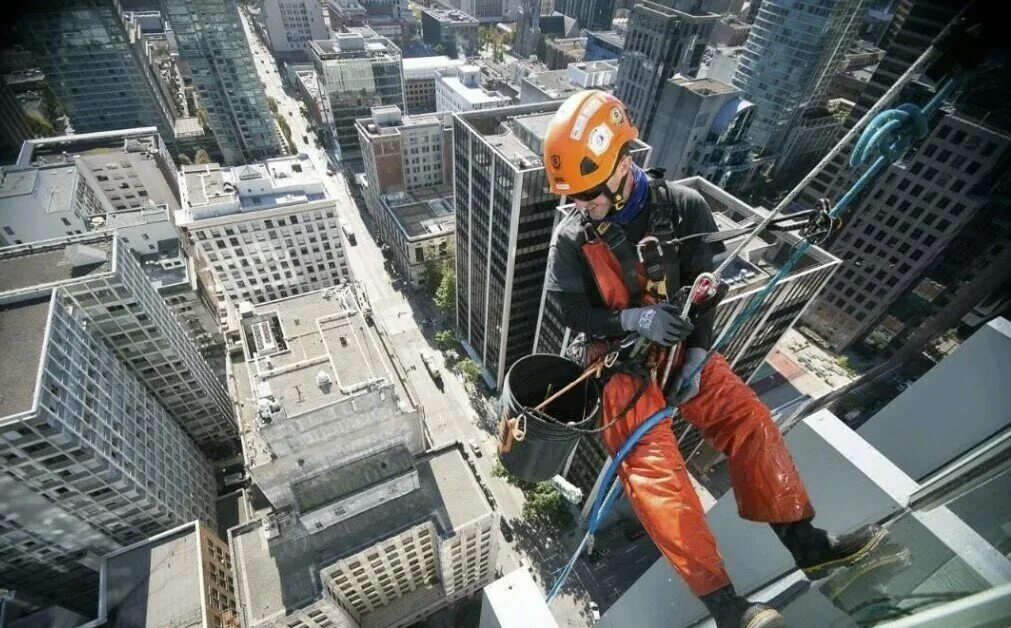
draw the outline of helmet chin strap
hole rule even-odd
[[[617,191],[612,191],[609,186],[605,185],[605,196],[612,202],[613,206],[612,211],[621,211],[624,207],[627,200],[623,194],[629,174],[628,170],[620,179]]]

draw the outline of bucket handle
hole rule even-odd
[[[524,413],[515,418],[507,418],[507,413],[503,410],[499,425],[499,438],[498,449],[500,453],[508,453],[512,448],[514,442],[522,442],[525,438],[527,427],[526,414]],[[522,421],[522,427],[519,426]]]

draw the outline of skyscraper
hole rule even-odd
[[[163,11],[173,27],[182,61],[188,65],[201,102],[207,113],[208,123],[216,138],[226,163],[239,164],[275,156],[281,152],[280,140],[240,19],[239,10],[234,0],[162,0]]]
[[[729,191],[734,191],[746,178],[752,167],[751,146],[748,135],[755,108],[740,91],[724,83],[707,78],[697,79],[675,77],[666,82],[660,107],[665,114],[657,118],[647,141],[654,149],[652,165],[664,168],[666,178],[674,179],[698,175]]]
[[[237,432],[231,402],[223,385],[213,373],[180,323],[154,288],[137,260],[120,238],[109,232],[100,232],[0,249],[0,263],[8,269],[0,295],[0,302],[40,295],[55,287],[60,287],[63,301],[87,322],[89,333],[97,334],[136,380],[140,381],[193,441],[209,456],[219,459],[236,451]]]
[[[169,142],[174,138],[174,129],[156,94],[146,79],[143,61],[130,44],[126,28],[115,3],[98,0],[56,0],[49,2],[20,4],[15,18],[4,25],[4,46],[16,46],[28,51],[30,62],[42,69],[45,79],[64,108],[75,131],[82,133],[156,125],[160,134]]]
[[[347,33],[336,33],[333,39],[311,42],[311,50],[329,123],[340,151],[341,163],[348,173],[360,172],[362,160],[355,120],[368,115],[372,107],[394,105],[404,110],[404,91],[400,50],[387,38],[378,36],[368,28],[359,28]]]
[[[610,30],[615,8],[615,0],[569,0],[565,7],[564,14],[577,20],[580,28],[586,30]]]
[[[533,350],[548,250],[557,212],[558,198],[547,193],[541,151],[545,131],[560,103],[556,101],[457,114],[454,118],[454,143],[457,262],[457,327],[459,336],[475,360],[482,364],[488,385],[500,387],[510,364]],[[639,141],[633,153],[638,161],[644,161],[649,148]]]
[[[759,154],[775,153],[787,136],[791,125],[809,104],[820,103],[834,76],[839,63],[858,30],[866,0],[816,0],[805,3],[797,3],[790,0],[762,0],[733,82],[757,108],[751,131],[751,138]]]
[[[319,0],[300,0],[294,1],[268,0],[262,4],[270,48],[276,55],[289,58],[308,59],[310,55],[309,41],[328,38],[328,31]]]
[[[666,3],[645,0],[634,4],[630,15],[614,93],[627,107],[632,120],[637,126],[642,137],[648,137],[657,114],[663,88],[667,80],[678,72],[694,78],[697,73],[712,29],[719,16],[708,9],[721,3],[677,0]],[[588,47],[587,61],[591,58]]]
[[[0,455],[5,471],[0,480],[0,580],[5,588],[24,590],[73,609],[93,615],[98,573],[81,562],[196,518],[214,525],[214,476],[206,459],[134,370],[122,362],[99,329],[63,287],[0,294],[0,343],[5,349],[5,367],[0,370]],[[53,277],[51,267],[19,268],[37,281]],[[102,273],[82,276],[84,282]]]
[[[1011,149],[1011,129],[1005,116],[991,115],[992,106],[973,106],[974,91],[984,88],[982,84],[970,86],[932,121],[931,129],[920,145],[903,159],[889,166],[851,209],[851,216],[830,246],[832,251],[847,262],[803,319],[837,351],[845,348],[862,338],[871,348],[881,348],[917,322],[920,301],[948,300],[939,293],[948,287],[952,288],[970,279],[969,273],[986,269],[966,266],[964,274],[953,268],[936,276],[943,281],[932,283],[925,274],[934,261],[957,253],[948,249],[967,228],[997,233],[1000,219],[1010,210],[1005,185],[995,185],[1005,173]],[[992,96],[994,101],[1011,96],[1007,82],[1000,74],[1005,68],[990,79],[982,78],[981,83],[993,80],[1004,83]],[[987,216],[973,228],[974,221],[981,212]],[[1008,247],[1007,239],[992,246]]]

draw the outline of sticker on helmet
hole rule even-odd
[[[559,156],[555,154],[550,156],[550,163],[553,169],[559,169],[561,165],[561,161]]]
[[[610,117],[612,121],[615,125],[620,125],[624,122],[624,117],[620,108],[618,107],[613,107],[610,112]]]
[[[574,123],[569,137],[574,140],[580,140],[590,119],[602,105],[602,101],[597,98],[591,98],[582,107]]]
[[[591,130],[587,143],[587,149],[597,156],[601,155],[607,150],[611,143],[614,133],[606,124],[599,124]]]
[[[570,189],[570,185],[566,183],[564,183],[556,182],[556,186],[555,184],[556,189],[561,190],[568,190]]]

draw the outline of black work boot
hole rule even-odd
[[[817,580],[825,577],[838,568],[848,567],[855,564],[875,549],[888,534],[883,528],[875,524],[866,525],[851,532],[836,537],[811,524],[813,517],[790,523],[771,523],[771,527],[792,555],[797,565],[810,580]]]
[[[762,603],[752,602],[738,595],[732,585],[728,585],[720,589],[699,598],[704,604],[715,621],[717,628],[786,628],[782,617],[776,609]]]

